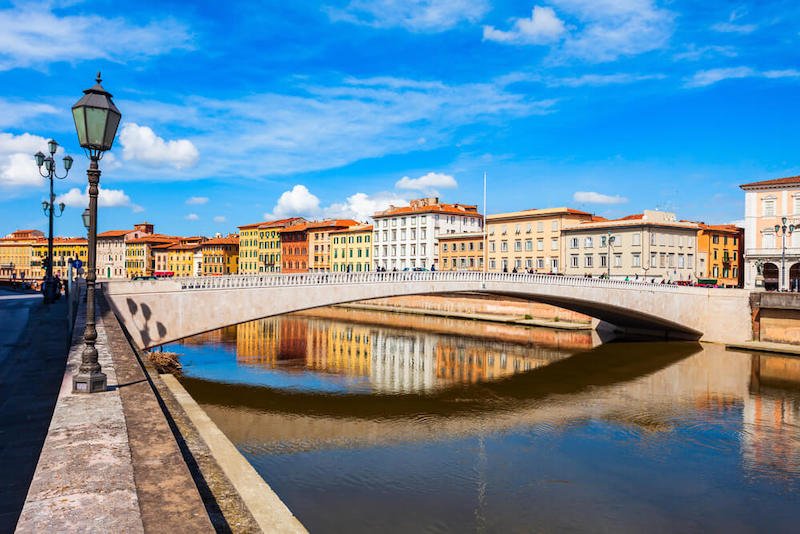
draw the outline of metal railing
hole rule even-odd
[[[193,277],[168,279],[179,284],[181,290],[207,290],[299,286],[370,284],[419,282],[500,282],[522,284],[551,285],[569,287],[617,288],[635,290],[664,291],[677,291],[686,287],[676,285],[582,277],[573,277],[554,275],[518,273],[488,273],[464,271],[399,271],[399,272],[323,273],[238,275],[208,277]]]

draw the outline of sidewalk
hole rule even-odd
[[[0,533],[13,532],[24,503],[50,423],[64,371],[68,343],[67,304],[63,298],[53,305],[45,306],[39,294],[0,289],[0,403]]]

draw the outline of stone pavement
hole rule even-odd
[[[69,337],[68,332],[67,305],[64,299],[45,307],[39,294],[0,290],[0,403],[0,533],[13,532],[27,494],[48,429],[63,375]]]

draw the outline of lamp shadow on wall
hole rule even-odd
[[[139,305],[130,298],[127,298],[126,301],[129,311],[134,323],[132,326],[138,330],[142,344],[142,348],[147,348],[153,344],[154,339],[151,333],[151,329],[155,328],[156,339],[161,340],[167,334],[167,330],[163,323],[156,321],[153,325],[152,320],[152,311],[148,305],[143,303]]]

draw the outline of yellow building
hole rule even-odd
[[[373,225],[358,225],[345,229],[329,231],[329,267],[334,272],[363,272],[372,270],[372,260],[371,256]]]
[[[241,274],[256,274],[266,272],[281,272],[281,254],[280,229],[290,225],[306,221],[302,218],[296,217],[272,221],[267,221],[239,226],[239,238],[237,271]]]
[[[331,256],[331,233],[337,231],[353,227],[359,226],[358,221],[347,219],[342,219],[338,220],[327,220],[311,222],[307,224],[308,255],[308,272],[326,272],[331,271],[332,265],[330,262]],[[368,266],[365,270],[369,270]]]
[[[226,237],[219,237],[210,239],[202,243],[200,247],[202,258],[202,275],[206,276],[238,274],[238,261],[239,257],[238,253],[240,240],[239,236],[234,234]]]
[[[199,250],[202,244],[197,242],[184,242],[170,245],[167,250],[168,256],[167,271],[176,277],[185,277],[194,276],[194,262],[195,252]]]
[[[536,209],[489,215],[487,217],[488,241],[488,271],[532,271],[540,273],[563,273],[565,268],[566,246],[561,237],[561,229],[592,221],[593,217],[590,213],[564,207]]]
[[[33,245],[41,238],[45,236],[42,232],[37,230],[18,230],[0,239],[0,279],[9,280],[29,280],[34,278],[31,266],[31,261],[33,257]]]
[[[696,277],[699,282],[705,281],[712,284],[729,287],[742,287],[743,283],[742,259],[744,230],[734,225],[711,225],[701,224],[697,238],[697,254]]]
[[[69,260],[80,259],[86,270],[88,253],[88,246],[86,238],[72,238],[54,237],[53,244],[53,275],[62,278],[67,277]],[[39,238],[32,248],[31,268],[33,277],[37,279],[44,278],[46,271],[46,262],[48,250],[48,240],[45,238]]]
[[[156,269],[156,263],[154,253],[154,247],[158,247],[157,250],[163,250],[163,245],[172,245],[179,242],[179,238],[172,236],[168,236],[161,234],[152,234],[133,239],[127,240],[125,251],[126,261],[125,259],[126,278],[132,278],[139,276],[154,276]],[[159,267],[163,267],[163,255],[158,254],[161,261]]]
[[[439,236],[439,264],[441,270],[456,270],[483,271],[484,261],[484,233],[462,233],[460,234],[448,234]]]

